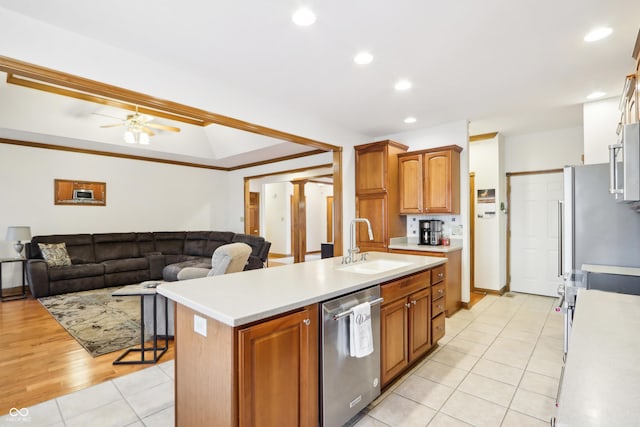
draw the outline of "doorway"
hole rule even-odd
[[[558,248],[559,234],[558,201],[563,199],[563,175],[560,169],[507,174],[508,227],[507,234],[507,264],[508,286],[511,291],[557,297],[557,288],[561,281],[558,275]]]
[[[249,195],[248,223],[249,235],[260,236],[260,192],[250,192]]]

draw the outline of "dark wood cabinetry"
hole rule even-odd
[[[297,311],[241,328],[234,328],[205,317],[207,324],[207,336],[194,332],[194,316],[204,316],[178,303],[176,310],[177,337],[176,346],[176,425],[185,426],[207,425],[212,426],[280,426],[287,425],[316,427],[319,419],[318,402],[318,346],[319,318],[317,305],[312,305]]]
[[[447,252],[432,252],[408,250],[390,249],[389,252],[394,253],[447,258],[447,263],[437,269],[437,273],[435,268],[432,278],[432,292],[435,298],[446,297],[444,303],[446,316],[449,317],[459,310],[462,306],[461,297],[462,274],[461,256],[462,250],[455,250]],[[440,286],[436,285],[440,282]]]
[[[432,269],[382,285],[381,292],[384,302],[381,308],[381,372],[382,386],[386,385],[400,374],[411,364],[426,353],[437,342],[432,339],[432,320],[431,309],[432,305],[431,288],[431,281]]]
[[[355,159],[356,171],[355,179],[356,191],[356,217],[368,219],[371,223],[374,236],[373,242],[369,240],[366,225],[362,223],[357,224],[356,243],[361,250],[386,251],[391,237],[406,236],[406,218],[400,215],[399,208],[398,171],[398,154],[406,152],[408,147],[393,141],[386,140],[354,147],[356,155]]]
[[[439,213],[460,214],[460,152],[462,148],[458,146],[448,146],[408,153],[398,154],[398,166],[400,197],[399,209],[401,214]]]

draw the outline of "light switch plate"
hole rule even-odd
[[[206,319],[202,317],[195,314],[194,315],[194,331],[199,334],[205,337],[207,336],[207,324]]]

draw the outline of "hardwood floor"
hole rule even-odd
[[[151,366],[152,365],[111,365],[122,350],[94,358],[66,332],[38,301],[31,298],[0,303],[0,414],[7,414],[12,407],[22,408],[60,396]],[[174,359],[174,343],[170,339],[170,348],[159,362],[165,362]]]

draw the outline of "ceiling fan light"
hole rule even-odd
[[[142,145],[149,145],[149,141],[150,139],[148,134],[143,132],[139,133],[138,134],[138,143]]]
[[[124,141],[129,144],[134,144],[136,143],[136,139],[134,133],[128,130],[124,132]]]

